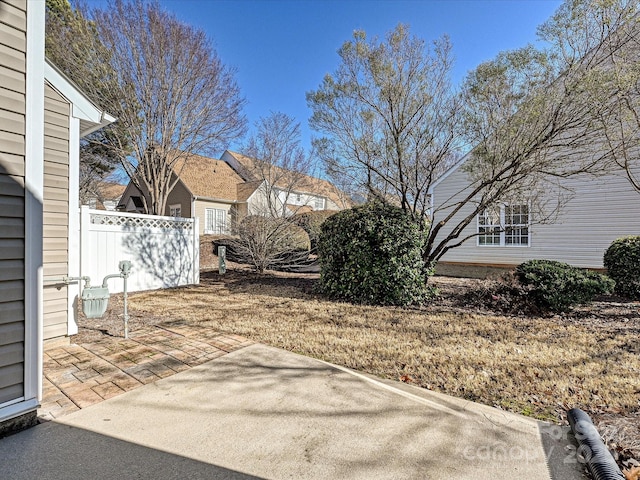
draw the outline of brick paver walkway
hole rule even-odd
[[[252,344],[249,340],[239,336],[222,334],[206,327],[189,325],[179,322],[166,325],[146,327],[136,331],[126,340],[122,338],[106,338],[97,342],[53,348],[44,352],[43,400],[38,415],[41,420],[50,420],[99,402],[143,385],[174,374]]]

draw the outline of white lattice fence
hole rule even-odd
[[[106,275],[118,273],[118,263],[122,260],[132,261],[132,273],[128,280],[128,290],[135,291],[172,287],[189,284],[199,283],[199,243],[197,218],[177,218],[92,210],[87,207],[81,207],[81,275],[90,277],[93,285],[101,284]],[[122,292],[123,283],[121,279],[117,278],[108,281],[110,292]]]

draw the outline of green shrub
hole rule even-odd
[[[640,236],[631,236],[615,240],[606,251],[604,255],[604,265],[608,271],[608,275],[616,282],[615,291],[618,294],[629,298],[640,299]]]
[[[319,237],[320,237],[322,225],[326,219],[338,212],[337,211],[331,210],[320,210],[308,212],[298,214],[293,217],[293,222],[305,230],[310,238],[311,248],[313,250],[317,249]]]
[[[324,222],[319,240],[319,251],[321,266],[320,290],[328,296],[357,303],[385,305],[404,305],[422,303],[428,296],[427,282],[430,272],[421,255],[426,237],[424,225],[412,219],[410,215],[399,208],[379,203],[371,203],[336,213]]]
[[[555,311],[565,311],[571,306],[590,302],[597,295],[611,293],[615,283],[609,278],[598,273],[574,267],[565,263],[548,260],[530,260],[516,267],[516,276],[522,284],[529,287],[528,295],[539,307]]]

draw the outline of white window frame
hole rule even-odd
[[[502,246],[502,239],[501,234],[502,226],[502,208],[498,206],[488,207],[477,215],[477,246],[486,247]],[[488,242],[489,238],[492,242]],[[484,231],[480,232],[482,228]]]
[[[170,211],[170,216],[173,217],[182,217],[181,208],[181,204],[172,204],[169,209]]]
[[[204,234],[227,234],[227,211],[224,209],[209,207],[205,209],[205,213]]]
[[[490,247],[529,248],[531,245],[531,240],[530,217],[531,213],[529,205],[525,203],[515,204],[507,204],[505,203],[495,207],[492,216],[489,208],[478,214],[476,224],[477,240],[476,245],[479,247]],[[493,240],[490,244],[486,241],[490,236]],[[526,222],[522,222],[522,216],[526,216]],[[487,233],[481,233],[481,229],[487,229]],[[526,238],[526,243],[521,242]],[[514,224],[514,220],[520,221]],[[514,212],[515,208],[519,211]],[[512,240],[518,240],[517,243]]]
[[[324,210],[326,205],[325,198],[323,197],[315,197],[314,200],[314,210]]]
[[[504,245],[510,247],[529,247],[531,242],[530,235],[530,208],[528,204],[506,204],[503,209],[504,215],[504,222],[505,228],[503,233]],[[522,243],[522,239],[526,239],[526,243]],[[527,218],[524,222],[522,217]],[[518,210],[514,212],[515,208]]]

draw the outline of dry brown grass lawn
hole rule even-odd
[[[139,322],[182,321],[207,324],[221,331],[238,334],[257,341],[383,377],[410,382],[423,387],[542,419],[562,422],[566,408],[579,407],[593,414],[607,413],[633,415],[640,410],[640,320],[627,314],[610,322],[583,314],[572,317],[529,318],[480,313],[471,308],[444,308],[436,306],[418,309],[360,306],[329,301],[312,293],[313,276],[259,275],[240,271],[231,271],[223,277],[214,272],[203,273],[200,286],[133,294],[131,298],[132,328]]]

